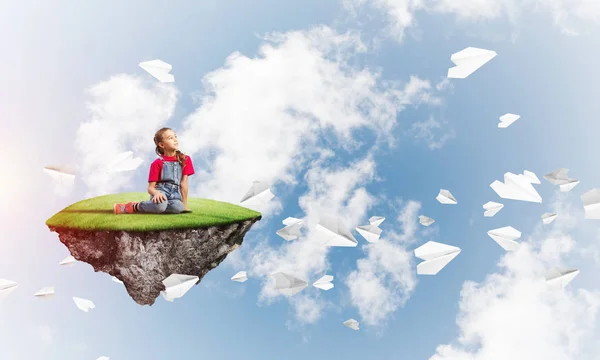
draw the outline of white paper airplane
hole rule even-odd
[[[157,59],[155,60],[140,62],[139,65],[140,67],[162,83],[169,83],[174,82],[174,75],[168,73],[173,69],[171,65],[161,60]]]
[[[429,226],[435,222],[435,220],[426,216],[422,215],[419,215],[419,222],[420,224],[425,226]]]
[[[313,286],[323,290],[328,290],[334,287],[334,285],[332,282],[334,278],[333,276],[329,275],[325,275],[312,284],[314,285]]]
[[[196,284],[199,280],[198,276],[179,274],[172,274],[161,282],[165,285],[165,290],[161,291],[161,295],[168,301],[173,302],[174,299],[180,298]]]
[[[574,180],[576,180],[568,177],[568,175],[569,169],[565,168],[560,168],[543,176],[546,180],[555,185],[561,185],[566,184]]]
[[[447,78],[455,78],[464,79],[470,75],[489,61],[498,54],[494,51],[472,47],[468,47],[451,55],[451,60],[456,66],[448,69]]]
[[[567,183],[559,185],[560,191],[563,192],[568,192],[571,190],[581,182],[579,180],[571,179],[572,180]]]
[[[444,189],[440,189],[440,191],[436,198],[441,204],[457,204],[457,201],[450,192],[450,191]]]
[[[356,227],[355,230],[361,235],[369,242],[374,243],[378,241],[383,230],[376,225],[370,223],[369,225],[365,225]]]
[[[381,223],[387,218],[380,216],[373,216],[369,218],[369,223],[372,225],[377,226],[381,225]]]
[[[541,216],[544,225],[545,224],[549,224],[553,222],[556,219],[557,215],[558,214],[552,213],[545,213]]]
[[[512,251],[516,250],[519,245],[519,243],[515,241],[521,237],[521,232],[510,226],[500,228],[491,230],[486,233],[504,249],[504,250],[508,251]]]
[[[526,169],[522,175],[529,183],[534,184],[541,184],[541,183],[540,179],[536,176],[536,174],[530,171],[527,170]]]
[[[553,268],[547,271],[545,278],[548,285],[553,288],[558,289],[563,289],[580,273],[580,269],[567,269]]]
[[[52,299],[54,296],[54,287],[44,287],[34,294],[35,297],[46,299]]]
[[[359,330],[359,322],[356,320],[351,318],[347,320],[343,322],[343,324],[348,327],[354,330]]]
[[[46,173],[56,182],[61,185],[73,185],[75,177],[75,170],[68,166],[45,166],[42,170]]]
[[[513,174],[513,173],[508,172],[504,174],[504,183],[496,180],[490,186],[501,198],[508,199],[532,202],[541,203],[542,199],[535,189],[525,176]]]
[[[114,276],[112,276],[112,281],[118,283],[123,284],[123,282],[116,277]]]
[[[231,279],[231,280],[242,283],[248,280],[247,274],[246,271],[240,271],[234,275]]]
[[[64,265],[62,266],[70,267],[74,265],[76,261],[76,260],[73,256],[69,255],[60,262],[59,265]]]
[[[274,196],[269,187],[269,183],[258,181],[254,181],[252,186],[240,201],[240,205],[247,207],[253,206],[254,207],[258,207],[266,205]]]
[[[297,278],[293,276],[282,272],[279,272],[271,275],[276,281],[275,289],[281,293],[288,296],[292,296],[296,294],[308,286],[307,282],[303,280]]]
[[[440,271],[461,252],[461,249],[457,247],[432,241],[428,241],[428,242],[414,250],[415,256],[425,261],[422,262],[417,265],[417,274],[422,275],[435,275]]]
[[[277,236],[278,235],[287,241],[291,241],[297,239],[301,234],[301,229],[303,225],[303,220],[291,217],[289,217],[283,220],[283,224],[287,226],[276,231]]]
[[[580,197],[584,205],[584,212],[585,210],[584,219],[600,219],[600,188],[595,188],[590,190],[585,193]]]
[[[499,117],[500,123],[498,123],[498,128],[506,128],[520,118],[520,116],[515,114],[507,113]]]
[[[327,216],[322,216],[316,228],[325,238],[324,246],[357,247],[358,242],[339,217]]]
[[[1,301],[7,298],[18,286],[16,282],[9,280],[4,279],[0,279],[0,301]]]
[[[483,209],[485,210],[484,215],[486,217],[492,217],[500,211],[504,206],[503,204],[495,202],[490,201],[483,205]]]
[[[77,307],[81,310],[85,312],[87,312],[91,309],[95,309],[95,304],[90,300],[85,299],[76,297],[72,297]]]
[[[128,151],[120,154],[115,157],[111,162],[106,165],[106,173],[112,173],[121,172],[132,171],[138,168],[143,161],[143,159],[139,157],[133,158],[133,151]]]

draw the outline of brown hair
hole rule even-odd
[[[171,128],[166,127],[159,129],[155,134],[154,138],[154,142],[156,146],[155,151],[157,155],[164,155],[164,153],[163,149],[158,146],[158,144],[163,141],[162,140],[163,133],[167,131],[168,130],[172,130]],[[176,154],[177,160],[183,169],[184,166],[185,168],[186,158],[187,160],[187,155],[178,150],[176,150]]]

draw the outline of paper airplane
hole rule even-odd
[[[568,192],[574,188],[574,187],[580,183],[580,181],[579,180],[571,179],[572,180],[567,183],[559,185],[560,191],[563,192]]]
[[[240,271],[234,275],[231,279],[231,280],[242,283],[248,280],[247,274],[246,271]]]
[[[529,183],[534,184],[541,184],[541,183],[540,179],[536,176],[536,174],[530,171],[527,170],[526,169],[522,175]]]
[[[9,280],[4,279],[0,279],[0,301],[1,301],[7,298],[18,286],[16,282]]]
[[[422,262],[417,265],[417,274],[422,275],[435,275],[440,271],[461,252],[461,249],[457,247],[432,241],[428,241],[428,242],[414,250],[415,256],[425,261]]]
[[[303,220],[291,217],[289,217],[283,220],[283,224],[287,226],[276,231],[277,236],[278,235],[287,241],[291,241],[297,239],[301,234],[301,229],[303,225]]]
[[[477,70],[497,55],[495,51],[471,47],[468,47],[451,55],[451,60],[456,66],[448,69],[447,78],[456,78],[463,79],[467,77]]]
[[[567,269],[553,268],[548,270],[545,277],[548,285],[553,288],[559,289],[563,289],[580,273],[580,269]]]
[[[95,309],[95,304],[90,300],[85,299],[76,297],[72,297],[77,307],[81,310],[85,312],[87,312],[91,309]]]
[[[568,175],[569,169],[565,168],[560,168],[543,176],[546,180],[555,185],[561,185],[566,184],[574,180],[576,180],[568,177]]]
[[[343,324],[348,327],[354,330],[359,330],[359,323],[357,320],[350,318],[352,319],[345,320]]]
[[[339,217],[327,216],[322,216],[316,228],[321,234],[325,236],[325,241],[324,245],[327,246],[356,247],[358,242]]]
[[[485,210],[484,215],[486,217],[492,217],[500,211],[504,206],[503,204],[495,202],[490,201],[483,205],[483,209]]]
[[[334,285],[332,282],[334,278],[333,276],[329,275],[325,275],[312,284],[314,285],[313,286],[323,290],[328,290],[334,287]]]
[[[365,225],[356,227],[355,230],[360,234],[369,242],[374,243],[378,241],[382,232],[382,229],[378,227],[378,226],[371,223],[369,225]]]
[[[500,228],[491,230],[486,233],[504,249],[504,250],[509,251],[515,251],[520,244],[515,241],[521,237],[521,232],[510,226]]]
[[[168,73],[173,69],[171,65],[161,60],[157,59],[155,60],[140,62],[139,65],[140,67],[162,83],[169,83],[174,82],[174,75]]]
[[[307,282],[288,274],[281,272],[270,275],[276,280],[275,289],[281,293],[288,296],[292,296],[296,294],[308,286]]]
[[[425,226],[429,226],[435,222],[435,220],[426,216],[422,215],[419,215],[419,220],[420,224]]]
[[[580,197],[584,205],[584,212],[585,210],[584,219],[600,219],[600,188],[595,188],[590,190],[585,193]]]
[[[37,298],[51,299],[54,297],[54,287],[44,287],[34,294],[34,296],[39,297]]]
[[[500,123],[498,123],[498,128],[506,128],[520,118],[520,116],[515,114],[507,113],[499,117]]]
[[[106,165],[106,172],[109,173],[121,172],[132,171],[138,168],[143,161],[143,159],[139,157],[133,158],[133,152],[129,151],[120,154],[115,157],[111,162]]]
[[[123,284],[123,282],[116,277],[114,276],[112,276],[112,281],[118,283]]]
[[[381,223],[387,218],[380,216],[373,216],[368,219],[370,220],[368,220],[371,225],[377,226],[381,225]]]
[[[553,222],[556,219],[557,215],[558,214],[552,213],[545,213],[541,216],[544,225],[545,224],[549,224]]]
[[[74,265],[76,261],[74,257],[70,255],[69,255],[60,262],[59,265],[61,265],[65,266],[70,267]]]
[[[161,295],[168,301],[173,302],[173,299],[180,298],[196,284],[199,280],[198,276],[187,275],[181,274],[172,274],[161,282],[165,285],[165,291],[161,291]]]
[[[496,180],[490,186],[501,198],[508,199],[532,202],[541,203],[542,199],[535,189],[526,177],[522,175],[518,175],[508,172],[504,174],[504,183]]]
[[[73,185],[75,177],[75,170],[68,166],[45,166],[42,170],[46,173],[56,182],[61,185]]]
[[[240,205],[247,207],[250,206],[263,206],[267,204],[275,195],[270,191],[269,184],[265,182],[258,181],[254,181],[252,186],[240,201]]]
[[[448,190],[440,189],[440,191],[436,198],[441,204],[457,204],[457,201],[453,196]]]

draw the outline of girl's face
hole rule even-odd
[[[163,149],[166,151],[173,151],[178,150],[178,144],[177,135],[171,130],[166,130],[162,135],[162,140],[160,144],[162,144]]]

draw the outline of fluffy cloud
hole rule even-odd
[[[147,82],[141,78],[128,75],[116,75],[105,81],[97,84],[86,90],[89,97],[87,104],[90,116],[80,126],[77,132],[76,144],[81,156],[79,171],[82,180],[88,188],[88,197],[116,192],[132,182],[133,172],[128,173],[106,174],[103,169],[115,156],[124,151],[133,151],[135,156],[141,157],[146,160],[142,165],[150,166],[148,160],[154,159],[154,144],[152,140],[155,132],[166,123],[173,113],[177,99],[178,91],[171,85],[166,85],[149,78]]]
[[[418,202],[410,201],[404,207],[396,220],[400,223],[402,230],[401,234],[392,232],[384,236],[376,243],[363,246],[367,256],[357,261],[357,269],[351,272],[346,279],[345,282],[349,289],[352,303],[358,310],[363,322],[372,326],[380,325],[388,315],[396,310],[406,302],[414,289],[417,282],[412,266],[412,253],[406,250],[406,246],[415,242],[417,227],[417,216],[421,206]]]
[[[431,360],[490,359],[545,359],[556,360],[595,359],[600,350],[597,341],[600,330],[597,314],[600,304],[600,293],[581,289],[575,289],[572,284],[563,291],[552,291],[547,287],[543,277],[544,272],[551,266],[573,267],[571,256],[578,245],[575,240],[567,231],[572,230],[582,217],[581,209],[559,204],[553,211],[561,214],[549,231],[538,227],[532,236],[517,251],[505,254],[499,263],[501,271],[490,275],[480,284],[470,281],[465,282],[461,291],[460,310],[457,320],[460,335],[454,344],[440,345]],[[598,271],[598,266],[587,271]]]
[[[456,137],[456,133],[454,129],[448,127],[446,121],[437,121],[432,115],[427,120],[413,123],[408,133],[417,139],[423,140],[427,145],[429,149],[433,150],[442,148],[448,141]]]

